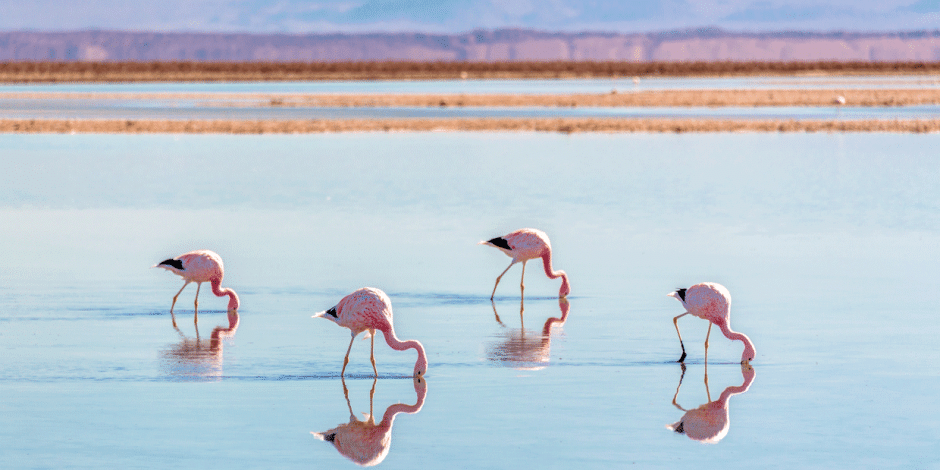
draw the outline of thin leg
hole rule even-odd
[[[370,417],[370,421],[374,421],[373,406],[373,402],[377,377],[373,382],[372,387],[370,391],[370,412],[369,410]]]
[[[678,327],[677,320],[682,317],[688,314],[687,312],[675,317],[674,318],[674,325],[676,329],[678,336],[680,340],[680,345],[682,349],[682,354],[680,359],[676,362],[683,363],[687,355],[684,346]]]
[[[176,303],[178,298],[181,293],[185,288],[191,281],[187,280],[178,292],[173,298],[173,301],[171,305],[171,317],[173,321],[173,325],[174,327],[178,326],[176,324],[174,312],[175,303]]]
[[[371,337],[371,345],[370,356],[371,362],[373,366],[374,374],[375,378],[377,378],[377,374],[376,363],[374,356],[374,345],[375,333],[373,329]],[[371,407],[370,405],[370,415],[371,413]],[[374,393],[374,388],[373,391]],[[371,401],[370,404],[371,406]]]
[[[524,327],[524,297],[523,297],[521,298],[520,299],[520,325],[523,329]]]
[[[194,303],[194,323],[198,323],[198,297],[201,287],[201,282],[197,282],[197,291]]]
[[[500,325],[505,327],[505,326],[502,322],[498,314],[497,310],[495,306],[495,302],[491,299],[491,303],[494,313],[495,318],[496,320]]]
[[[707,365],[707,360],[705,363],[705,368],[704,381],[709,402],[710,404],[712,400],[712,398],[711,400],[708,382]]]
[[[710,323],[709,321],[709,327],[704,346],[705,346],[705,362],[707,365],[707,359],[709,342],[709,338],[712,325],[711,321]],[[707,381],[707,377],[706,375],[706,379]]]
[[[524,295],[524,276],[525,268],[527,261],[528,260],[526,260],[522,262],[522,274],[520,282],[520,289],[521,295],[525,296]]]
[[[344,396],[345,396],[350,414],[350,420],[351,422],[355,420],[355,415],[351,407],[351,403],[349,399],[348,393],[348,389],[345,383],[344,377],[341,376],[341,380],[344,392]]]
[[[353,342],[355,338],[355,335],[352,335],[352,337],[344,359],[344,362],[341,373],[341,377],[345,376],[344,375],[345,369],[349,361],[349,356]]]
[[[516,262],[517,261],[512,261],[508,267],[498,276],[492,293],[491,295],[491,299],[492,301],[495,295],[496,289],[500,281],[503,276]]]
[[[684,363],[680,363],[682,372],[680,376],[680,380],[672,402],[673,405],[684,412],[687,411],[683,408],[677,404],[677,396],[679,392],[684,375],[686,371],[686,367]]]

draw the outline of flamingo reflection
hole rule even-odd
[[[223,339],[234,337],[240,322],[239,314],[235,311],[228,311],[229,327],[217,326],[213,330],[208,341],[200,338],[197,324],[195,338],[187,338],[178,327],[174,327],[182,340],[163,352],[163,361],[170,375],[194,378],[220,378],[222,374],[223,356]]]
[[[356,464],[362,466],[373,466],[382,462],[386,457],[390,449],[392,428],[395,417],[398,413],[414,414],[420,411],[423,406],[427,392],[427,382],[422,376],[413,378],[417,399],[415,405],[395,404],[388,407],[379,423],[375,424],[372,406],[376,383],[374,379],[370,395],[370,409],[369,414],[365,416],[365,421],[361,421],[356,418],[350,403],[348,390],[343,379],[343,388],[350,414],[350,421],[324,432],[310,432],[318,439],[332,443],[339,453]]]
[[[717,400],[712,401],[708,389],[707,365],[706,364],[705,383],[709,402],[691,410],[687,410],[678,405],[676,400],[685,372],[685,365],[682,366],[682,375],[672,402],[674,406],[685,412],[681,419],[675,423],[666,425],[667,428],[681,434],[685,434],[691,439],[704,443],[713,444],[717,443],[727,435],[730,426],[729,413],[729,400],[731,396],[744,393],[748,390],[755,377],[755,372],[752,366],[746,363],[741,365],[741,369],[744,382],[739,386],[730,386],[725,389]]]
[[[570,307],[568,300],[562,296],[559,300],[559,307],[562,314],[560,318],[554,317],[547,319],[541,332],[525,329],[524,325],[517,329],[511,328],[504,329],[504,337],[499,341],[489,346],[487,351],[488,359],[521,370],[536,370],[544,368],[550,360],[550,348],[553,328],[563,326],[567,319]],[[494,302],[493,308],[496,321],[505,327],[496,310]],[[523,309],[521,305],[520,310],[520,317],[522,317]]]

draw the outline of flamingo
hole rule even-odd
[[[313,318],[322,317],[334,322],[338,325],[350,329],[352,337],[345,357],[341,373],[341,378],[349,361],[349,355],[355,337],[364,331],[371,340],[371,350],[370,357],[376,378],[377,372],[374,354],[374,340],[375,330],[381,331],[388,345],[393,349],[400,351],[412,348],[417,351],[418,357],[414,367],[413,377],[420,377],[427,373],[428,363],[423,345],[418,340],[400,341],[395,335],[393,325],[393,316],[391,302],[387,295],[379,289],[366,287],[361,288],[346,296],[335,306],[325,311],[316,313]]]
[[[478,243],[496,247],[512,258],[510,265],[498,276],[491,297],[491,301],[495,295],[496,289],[503,275],[516,263],[522,262],[522,278],[520,282],[521,295],[524,295],[524,273],[526,262],[536,258],[542,258],[546,275],[551,279],[555,279],[559,277],[563,278],[558,297],[566,297],[570,292],[569,280],[565,272],[560,270],[556,271],[552,270],[552,253],[549,238],[544,232],[536,229],[527,228],[514,231],[509,234]]]
[[[339,453],[359,466],[373,466],[382,462],[386,457],[390,449],[392,427],[396,415],[400,413],[414,414],[419,412],[422,408],[427,394],[427,385],[425,380],[419,377],[414,377],[414,387],[418,398],[414,405],[394,404],[388,407],[383,415],[382,419],[377,425],[372,410],[372,400],[375,390],[375,380],[370,395],[370,413],[366,416],[365,421],[359,421],[353,413],[346,386],[343,384],[345,394],[350,413],[350,421],[322,433],[310,432],[315,438],[332,443]]]
[[[709,392],[709,402],[691,410],[686,410],[679,405],[676,400],[682,381],[681,377],[672,404],[685,413],[680,420],[672,424],[666,425],[666,428],[680,434],[685,434],[691,439],[710,444],[716,444],[726,436],[730,427],[729,410],[729,400],[732,396],[746,392],[754,380],[755,372],[752,366],[748,364],[742,364],[742,374],[744,381],[740,386],[730,386],[725,389],[717,400],[711,401]],[[707,391],[707,373],[706,369],[705,382]],[[683,364],[683,377],[685,371]]]
[[[559,298],[559,306],[561,313],[561,317],[552,317],[547,319],[540,333],[523,328],[506,330],[503,340],[487,348],[487,355],[490,360],[521,370],[537,370],[546,367],[551,359],[550,350],[552,338],[552,332],[554,328],[563,326],[566,322],[570,307],[569,301],[565,298]],[[499,318],[494,305],[494,314],[498,323],[505,327]]]
[[[754,359],[756,353],[752,342],[745,334],[732,331],[730,327],[730,311],[731,299],[729,291],[723,286],[716,283],[706,282],[691,286],[687,289],[679,289],[667,295],[675,298],[681,302],[686,312],[673,318],[682,349],[682,355],[677,362],[683,362],[686,357],[684,346],[678,327],[677,320],[685,315],[690,314],[709,321],[709,328],[705,343],[705,359],[707,364],[708,339],[712,324],[717,325],[725,336],[732,340],[741,340],[745,345],[740,363],[745,364]]]
[[[224,267],[221,257],[213,251],[207,250],[196,250],[176,257],[165,260],[153,266],[163,268],[180,276],[184,279],[185,283],[174,297],[171,306],[171,315],[174,327],[176,323],[173,311],[179,295],[188,284],[193,282],[197,282],[197,291],[194,304],[195,306],[194,323],[198,324],[198,297],[202,282],[210,282],[213,294],[219,297],[229,296],[228,312],[237,311],[240,305],[239,299],[235,291],[229,288],[221,288],[221,284],[224,274]]]

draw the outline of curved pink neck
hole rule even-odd
[[[425,400],[427,388],[425,387],[420,388],[416,386],[417,400],[414,405],[408,405],[400,403],[394,404],[388,407],[383,416],[382,420],[379,424],[380,427],[391,427],[395,417],[399,413],[413,414],[419,412],[422,408]]]
[[[415,349],[418,354],[418,358],[416,362],[416,368],[419,364],[423,364],[426,369],[427,361],[425,351],[422,344],[419,341],[415,340],[400,341],[396,336],[393,328],[389,325],[388,330],[381,330],[388,345],[393,349],[399,351],[403,351],[409,349]]]
[[[543,261],[543,266],[546,274],[549,278],[554,279],[561,277],[563,280],[559,293],[559,297],[566,297],[570,291],[570,288],[568,278],[565,272],[561,270],[554,271],[552,267],[551,250],[547,249],[542,253],[541,257]]]
[[[718,400],[723,403],[727,403],[731,396],[743,393],[747,391],[753,381],[756,374],[752,368],[749,365],[747,370],[743,371],[744,381],[740,386],[730,386],[725,389]]]
[[[739,340],[743,342],[745,347],[742,356],[742,361],[745,359],[751,359],[747,357],[749,352],[752,357],[755,350],[754,346],[749,337],[742,333],[736,332],[731,330],[727,321],[719,325],[719,326],[724,336],[731,340]]]
[[[221,288],[221,279],[211,279],[211,285],[213,294],[219,297],[228,296],[230,298],[228,306],[228,312],[235,311],[241,306],[239,299],[235,291],[229,288]]]

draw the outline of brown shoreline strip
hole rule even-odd
[[[63,82],[273,81],[370,80],[522,79],[666,77],[771,75],[782,76],[809,75],[940,74],[940,61],[880,62],[850,62],[828,61],[806,62],[733,62],[729,61],[707,62],[559,61],[525,62],[417,62],[397,61],[375,62],[73,62],[0,62],[0,83]]]
[[[81,133],[116,133],[139,134],[160,133],[183,134],[296,134],[362,132],[424,132],[445,131],[468,132],[541,132],[564,133],[634,133],[779,132],[870,132],[919,133],[940,132],[940,120],[768,120],[637,119],[542,118],[466,119],[445,119],[308,120],[298,121],[192,121],[150,120],[0,120],[0,133],[35,133],[58,134]]]

